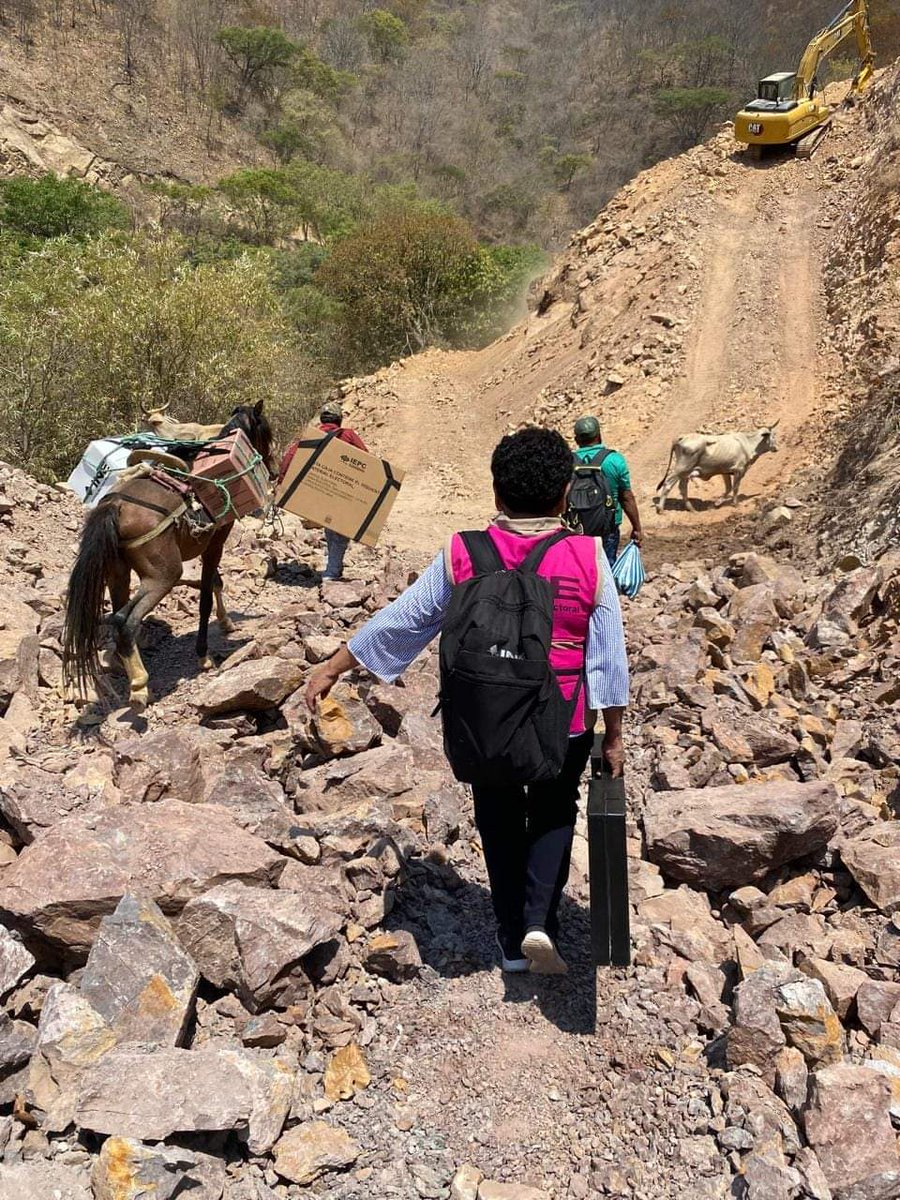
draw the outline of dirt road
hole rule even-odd
[[[649,265],[621,254],[608,254],[596,268],[589,255],[574,259],[591,299],[553,305],[546,317],[531,316],[501,341],[481,352],[451,353],[431,351],[366,381],[353,399],[359,406],[358,419],[380,450],[409,471],[388,532],[390,545],[423,553],[434,550],[455,527],[483,522],[491,513],[488,461],[491,449],[502,432],[537,415],[567,432],[571,418],[586,410],[602,414],[609,442],[628,456],[649,539],[679,557],[700,538],[718,550],[725,529],[757,509],[760,501],[789,492],[797,471],[815,458],[818,425],[829,412],[820,377],[822,164],[780,156],[757,164],[730,153],[724,163],[725,180],[684,199],[684,160],[663,164],[637,181],[628,209],[662,211],[665,226],[679,227],[679,253]],[[717,507],[722,481],[691,484],[701,510],[685,515],[676,496],[661,519],[649,505],[675,437],[695,431],[748,430],[777,421],[779,453],[763,457],[748,473],[738,510]],[[658,376],[634,379],[615,397],[598,386],[597,358],[608,348],[646,335],[648,305],[666,301],[676,316],[680,340],[673,368]],[[670,217],[666,205],[693,218]]]

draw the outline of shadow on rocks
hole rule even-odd
[[[415,937],[424,965],[442,978],[451,979],[500,970],[495,939],[495,922],[488,888],[461,876],[451,865],[416,859],[410,865],[407,878],[395,893],[395,905],[383,923],[386,930],[405,929]],[[504,1002],[513,1004],[536,1003],[545,1018],[565,1033],[594,1034],[596,1026],[597,1006],[597,973],[592,965],[590,949],[590,921],[588,909],[564,895],[560,908],[560,949],[570,968],[566,976],[504,975]]]
[[[270,573],[268,578],[285,587],[295,587],[303,589],[317,589],[321,586],[322,578],[321,572],[315,570],[305,565],[289,561],[280,561]]]

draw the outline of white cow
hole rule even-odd
[[[764,453],[777,451],[775,431],[777,420],[773,425],[761,428],[752,433],[696,434],[683,436],[673,443],[665,477],[658,484],[654,502],[659,512],[663,511],[669,493],[678,483],[686,509],[693,511],[693,505],[688,498],[688,483],[690,478],[709,479],[717,475],[724,476],[725,494],[720,503],[724,503],[730,497],[732,504],[736,504],[740,484],[749,467]]]

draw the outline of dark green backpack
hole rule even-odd
[[[612,451],[604,447],[588,462],[583,462],[575,455],[573,477],[569,498],[569,521],[572,526],[578,525],[586,536],[604,538],[616,529],[616,500],[609,480],[602,469],[602,464]]]

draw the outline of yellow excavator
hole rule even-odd
[[[832,109],[815,95],[819,90],[817,75],[822,60],[830,54],[848,37],[855,35],[860,67],[851,87],[851,94],[862,92],[871,79],[874,69],[874,58],[868,18],[868,0],[850,0],[828,26],[818,32],[808,44],[796,72],[782,72],[770,75],[759,82],[757,98],[746,105],[735,117],[735,137],[759,154],[764,146],[796,146],[799,153],[810,154],[826,133]]]

